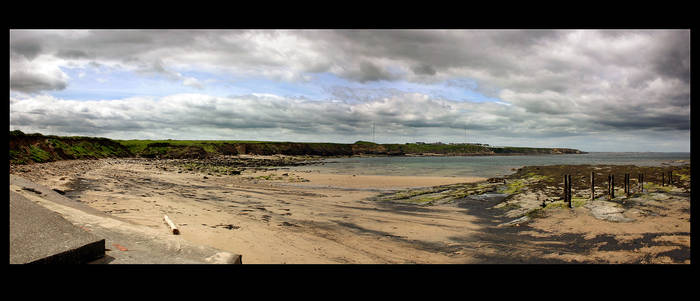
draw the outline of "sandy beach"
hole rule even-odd
[[[99,210],[145,226],[169,231],[162,218],[165,213],[179,225],[183,239],[244,255],[245,263],[396,263],[461,262],[444,254],[414,249],[407,241],[417,239],[437,242],[449,233],[439,235],[440,224],[429,224],[436,219],[429,216],[415,216],[389,212],[362,200],[381,191],[411,187],[438,185],[481,180],[474,178],[371,176],[287,173],[290,177],[299,176],[310,182],[286,182],[282,180],[254,178],[281,172],[245,172],[239,176],[217,176],[193,173],[181,173],[164,171],[140,161],[106,159],[90,161],[64,161],[33,165],[25,168],[31,172],[17,172],[24,177],[67,192],[68,196]],[[444,220],[451,232],[469,217],[454,212],[452,218]]]
[[[467,206],[448,204],[421,206],[372,201],[371,197],[408,188],[479,182],[482,178],[352,175],[329,174],[317,172],[297,172],[292,169],[246,170],[239,175],[224,175],[196,172],[187,172],[142,159],[103,159],[99,160],[73,160],[11,167],[11,172],[36,182],[65,192],[67,196],[101,211],[143,226],[167,232],[169,228],[163,221],[163,215],[168,215],[179,227],[182,238],[192,242],[243,255],[245,264],[397,264],[410,263],[459,264],[482,263],[559,263],[582,262],[623,263],[645,261],[649,263],[673,263],[669,257],[656,255],[688,246],[690,225],[688,212],[689,202],[672,202],[656,216],[639,216],[635,224],[612,223],[591,217],[584,208],[555,211],[548,218],[534,220],[525,230],[518,227],[495,227],[509,218],[494,214],[492,207],[498,204],[484,202]],[[640,246],[631,250],[614,250],[607,247],[635,242]],[[652,240],[662,245],[650,246],[640,243],[639,239]],[[573,242],[581,244],[580,249],[561,249]]]

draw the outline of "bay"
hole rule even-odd
[[[580,165],[584,164],[597,165],[675,166],[690,163],[690,153],[640,153],[618,152],[593,152],[585,154],[542,155],[490,156],[450,156],[428,157],[363,157],[335,158],[323,160],[323,164],[319,164],[296,167],[293,169],[303,171],[317,171],[324,173],[368,175],[425,176],[461,177],[465,176],[486,177],[497,177],[512,174],[513,170],[524,166],[543,165]]]

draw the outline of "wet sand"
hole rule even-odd
[[[104,212],[141,225],[168,233],[169,229],[162,219],[166,213],[179,227],[182,238],[200,244],[243,255],[244,263],[277,264],[293,263],[304,264],[365,264],[426,263],[445,264],[498,263],[570,263],[575,262],[616,263],[689,263],[689,259],[678,262],[677,257],[663,255],[669,252],[685,252],[689,250],[689,202],[676,202],[663,209],[665,213],[655,216],[640,216],[635,223],[615,223],[595,219],[584,209],[551,211],[547,218],[535,220],[526,226],[506,227],[497,226],[510,219],[494,208],[500,200],[487,200],[427,206],[372,201],[371,197],[409,187],[425,187],[485,180],[478,178],[373,176],[327,174],[280,169],[264,171],[246,170],[241,175],[219,175],[182,171],[153,164],[147,160],[115,159],[63,161],[10,168],[12,172],[46,186],[66,191],[66,196]]]

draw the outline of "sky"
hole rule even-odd
[[[483,143],[502,146],[565,147],[586,151],[653,152],[690,152],[690,30],[680,30],[250,30],[17,30],[10,30],[10,130],[49,135],[105,137],[119,139],[243,140],[352,143],[359,140],[381,143],[436,142],[453,143]]]

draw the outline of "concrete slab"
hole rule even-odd
[[[105,255],[105,240],[74,225],[56,213],[32,202],[15,191],[10,191],[10,264],[39,263],[53,263],[78,264],[91,262]]]
[[[15,175],[10,175],[10,192],[29,200],[33,205],[42,207],[60,216],[77,228],[103,239],[103,257],[88,262],[96,264],[242,264],[242,256],[202,245],[192,243],[185,240],[180,235],[173,235],[165,225],[163,231],[135,224],[115,216],[110,215],[59,194],[51,189]],[[10,227],[16,231],[31,231],[36,235],[43,235],[38,227],[17,224]],[[25,216],[30,219],[41,218],[34,216],[20,208],[11,207],[11,212],[16,211],[17,217]]]

